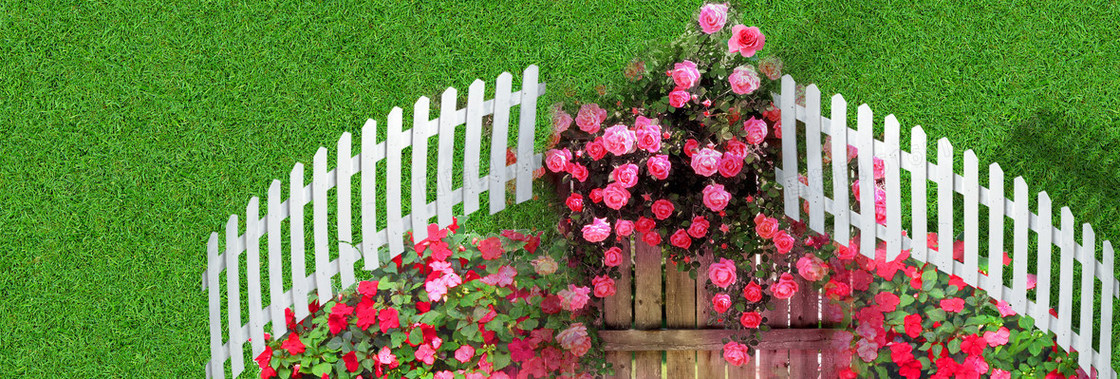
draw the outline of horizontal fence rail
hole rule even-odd
[[[1120,284],[1114,276],[1114,249],[1108,240],[1098,246],[1092,226],[1083,223],[1080,243],[1074,239],[1074,220],[1069,207],[1061,207],[1059,226],[1052,225],[1052,202],[1045,192],[1038,193],[1036,214],[1029,207],[1028,186],[1021,176],[1013,179],[1011,196],[1005,192],[1003,172],[995,162],[988,167],[987,187],[980,186],[979,162],[973,150],[965,150],[963,175],[953,171],[954,146],[944,137],[936,142],[937,162],[929,162],[926,133],[917,125],[910,131],[910,151],[901,150],[899,121],[891,114],[883,119],[884,140],[874,139],[872,111],[865,103],[856,109],[855,129],[847,127],[850,120],[846,101],[839,93],[831,98],[831,117],[821,116],[821,93],[815,85],[805,87],[804,105],[797,104],[797,85],[789,75],[782,77],[781,94],[773,94],[775,105],[781,109],[783,130],[783,164],[777,171],[778,182],[784,184],[785,215],[798,221],[802,200],[808,203],[808,227],[819,233],[829,232],[841,243],[848,241],[851,227],[860,230],[860,253],[874,259],[878,240],[886,243],[886,259],[894,259],[902,250],[911,249],[911,257],[935,265],[940,271],[961,277],[967,284],[986,290],[995,301],[1007,301],[1015,312],[1035,318],[1038,329],[1055,332],[1059,347],[1080,352],[1078,364],[1089,374],[1095,367],[1103,378],[1117,378],[1111,367],[1114,298],[1120,298]],[[876,222],[873,159],[881,159],[885,174],[886,218],[882,224]],[[910,173],[911,230],[918,243],[903,235],[901,169]],[[1027,283],[1030,232],[1036,233],[1037,289],[1035,299],[1029,299]],[[826,179],[822,164],[821,133],[831,137],[831,199],[822,186]],[[1012,266],[1010,286],[1005,285],[1003,260],[1005,223],[1010,217]],[[1073,327],[1074,262],[1081,268],[1080,315],[1077,332]],[[858,175],[858,209],[850,208],[848,164],[856,164]],[[926,246],[927,222],[936,216],[939,247],[949,247],[943,252]],[[987,239],[989,274],[978,273],[981,239]],[[964,261],[954,261],[951,250],[958,233],[963,233]],[[798,155],[804,152],[807,162],[807,185],[799,182]],[[1059,253],[1058,282],[1052,281],[1052,247]],[[1094,308],[1100,312],[1099,344],[1094,348]],[[804,150],[800,150],[796,120],[805,123]],[[963,210],[963,228],[954,227],[954,210]],[[987,207],[988,223],[982,226],[978,219],[982,205]],[[931,182],[937,187],[937,198],[927,199],[927,186]],[[848,163],[847,145],[857,148],[855,162]],[[930,199],[937,203],[936,215],[926,213]],[[826,230],[825,214],[832,215],[833,230]],[[1094,299],[1098,279],[1102,295],[1099,305]],[[1058,286],[1059,299],[1050,299],[1051,286]],[[954,204],[956,194],[963,195],[963,204]],[[1103,253],[1103,263],[1094,257],[1099,248]],[[1049,312],[1056,308],[1057,317]]]
[[[225,362],[230,360],[231,376],[237,378],[245,369],[244,348],[249,340],[253,357],[264,351],[266,327],[276,339],[287,332],[283,310],[291,306],[298,320],[308,316],[309,293],[314,292],[323,304],[332,299],[332,281],[338,275],[342,289],[356,283],[354,264],[361,262],[365,271],[380,267],[379,250],[388,244],[390,258],[404,252],[406,231],[411,229],[416,240],[427,238],[425,226],[435,217],[440,225],[451,224],[455,205],[463,204],[461,215],[468,215],[479,210],[479,196],[488,193],[490,215],[506,208],[506,183],[515,182],[514,200],[519,203],[532,199],[532,173],[541,167],[541,155],[533,153],[538,98],[545,93],[545,84],[538,82],[538,67],[532,64],[523,71],[521,91],[512,91],[512,74],[503,73],[497,77],[493,99],[485,100],[485,83],[478,79],[470,85],[465,108],[457,108],[458,92],[452,87],[442,93],[439,118],[429,119],[430,100],[424,96],[414,104],[412,129],[402,131],[402,109],[392,108],[387,118],[387,140],[376,143],[377,123],[369,119],[362,129],[359,154],[352,155],[352,135],[345,132],[337,143],[335,168],[328,170],[327,148],[319,148],[312,161],[311,183],[305,184],[305,165],[296,162],[289,178],[288,199],[282,199],[281,180],[273,180],[268,190],[265,216],[260,216],[260,198],[252,197],[246,208],[244,230],[240,230],[239,215],[231,215],[226,224],[224,239],[215,231],[208,240],[208,265],[202,276],[202,288],[209,291],[210,358],[206,366],[207,378],[225,378]],[[510,131],[510,113],[518,106],[516,163],[507,165],[507,143]],[[315,272],[306,273],[305,206],[309,204]],[[488,174],[481,173],[483,120],[492,115]],[[429,138],[438,137],[434,152],[437,156],[434,191],[427,189]],[[261,237],[265,238],[269,304],[262,304]],[[462,183],[452,183],[456,151],[462,151]],[[361,240],[355,242],[351,221],[353,209],[359,209]],[[378,193],[377,163],[385,161],[385,193]],[[410,169],[410,195],[402,198],[402,169]],[[386,229],[377,229],[379,204],[383,204]],[[356,174],[359,196],[356,204],[351,197],[351,183]],[[282,246],[283,222],[288,220],[288,252]],[[465,124],[462,146],[456,147],[456,128]],[[289,266],[292,288],[284,288],[284,264]],[[222,307],[221,272],[225,271],[226,307]],[[247,284],[247,303],[242,303],[241,284]],[[336,242],[328,238],[328,228],[335,225]],[[411,148],[411,161],[402,161],[404,149]],[[239,267],[244,252],[246,268],[243,280]],[[401,215],[406,200],[411,206],[411,215]],[[242,324],[242,307],[247,307],[248,323]],[[336,197],[333,203],[327,200],[332,189]],[[428,202],[429,192],[434,192],[436,200]],[[332,245],[337,258],[331,259]]]

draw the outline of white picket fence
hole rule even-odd
[[[485,83],[477,79],[469,88],[466,108],[458,109],[456,88],[448,88],[442,95],[439,119],[429,119],[430,99],[422,97],[414,104],[413,129],[402,131],[402,109],[393,108],[387,118],[387,141],[376,143],[376,121],[368,120],[361,131],[361,153],[352,156],[351,133],[344,133],[338,142],[336,167],[328,171],[327,149],[320,147],[313,159],[311,184],[305,184],[304,165],[298,162],[290,173],[287,200],[282,199],[281,180],[274,180],[268,190],[267,213],[261,218],[259,198],[251,198],[246,209],[244,230],[237,215],[231,215],[226,225],[224,242],[217,232],[211,234],[208,245],[208,267],[202,278],[203,289],[209,291],[210,359],[206,366],[207,378],[225,378],[225,361],[231,361],[232,378],[244,372],[244,345],[249,340],[253,357],[264,350],[266,329],[275,337],[285,335],[284,308],[292,307],[298,320],[308,316],[308,293],[314,290],[323,304],[332,297],[332,279],[339,274],[342,289],[356,282],[354,266],[361,259],[365,270],[379,268],[378,250],[387,244],[392,257],[405,251],[405,230],[413,229],[416,241],[426,238],[426,226],[434,216],[442,226],[452,223],[454,205],[462,203],[464,216],[479,210],[479,194],[489,191],[489,207],[491,215],[506,208],[506,182],[516,180],[516,203],[532,199],[532,172],[541,166],[541,157],[533,151],[538,97],[545,93],[544,83],[538,83],[538,67],[533,64],[523,71],[522,90],[512,93],[512,75],[506,72],[497,77],[494,99],[484,101]],[[403,167],[402,150],[411,146],[411,215],[402,215],[401,176]],[[305,269],[304,206],[311,203],[315,273],[308,274]],[[428,203],[428,138],[438,136],[435,201]],[[506,166],[511,107],[520,106],[516,164]],[[479,171],[484,116],[493,116],[490,144],[490,172],[484,176]],[[260,238],[267,236],[269,305],[262,304]],[[453,189],[454,156],[457,148],[463,149],[461,188]],[[360,206],[361,238],[355,249],[351,224],[352,208]],[[385,193],[378,197],[376,163],[386,159]],[[281,251],[282,221],[289,220],[290,251]],[[360,203],[351,203],[351,178],[359,173]],[[387,228],[377,231],[377,206],[383,199]],[[289,261],[292,289],[283,288],[284,261]],[[465,124],[464,146],[456,146],[456,127]],[[221,305],[220,274],[225,271],[226,307]],[[247,252],[245,280],[237,268],[243,252]],[[328,226],[337,222],[337,241],[328,240]],[[242,304],[240,287],[247,282],[248,302]],[[335,188],[337,203],[328,204],[328,192]],[[242,324],[242,307],[248,310],[248,324]],[[339,259],[330,260],[332,244]],[[224,245],[224,254],[219,248],[220,240]]]
[[[874,259],[877,240],[885,241],[888,260],[894,258],[904,249],[912,249],[911,256],[919,261],[932,263],[942,272],[958,275],[969,284],[986,290],[993,299],[1007,301],[1018,314],[1033,316],[1039,329],[1054,332],[1062,349],[1079,351],[1079,364],[1088,374],[1094,366],[1104,378],[1117,378],[1109,363],[1112,356],[1113,299],[1120,296],[1120,285],[1114,277],[1114,250],[1109,241],[1102,242],[1103,263],[1094,258],[1098,247],[1092,227],[1083,223],[1081,244],[1074,240],[1074,220],[1069,207],[1062,207],[1059,227],[1052,226],[1052,201],[1044,191],[1037,195],[1037,214],[1028,209],[1028,187],[1021,177],[1014,178],[1012,197],[1006,197],[1004,175],[998,163],[989,165],[988,188],[979,185],[978,160],[973,150],[964,151],[964,176],[953,171],[953,146],[944,138],[937,142],[937,163],[927,162],[927,136],[919,125],[911,129],[909,153],[900,149],[900,124],[892,114],[884,118],[884,141],[873,137],[872,111],[865,103],[856,110],[856,129],[848,128],[847,103],[839,93],[831,98],[831,118],[822,117],[820,90],[813,84],[805,89],[804,107],[796,104],[796,83],[789,75],[782,77],[782,94],[773,96],[782,113],[782,167],[777,170],[778,181],[784,185],[785,215],[797,220],[802,199],[808,201],[808,226],[817,233],[831,232],[835,241],[848,241],[850,226],[859,230],[861,253]],[[873,156],[885,162],[886,225],[876,224],[874,204]],[[947,247],[944,252],[927,248],[927,182],[937,184],[938,247]],[[858,148],[857,165],[860,198],[858,212],[850,209],[847,152],[848,144]],[[989,275],[978,274],[981,203],[988,208],[989,218],[988,233]],[[1030,231],[1037,233],[1037,298],[1027,299],[1028,245]],[[1003,281],[1004,224],[1008,216],[1013,224],[1013,269],[1010,288]],[[917,243],[903,236],[901,170],[910,172],[911,232]],[[963,230],[954,228],[954,207],[963,207],[964,263],[952,260],[953,237]],[[1080,316],[1077,332],[1071,327],[1075,261],[1082,268]],[[799,182],[799,150],[795,119],[805,124],[804,151],[807,162],[808,186]],[[822,167],[822,134],[831,136],[831,199],[824,189],[825,172]],[[1051,246],[1059,247],[1058,283],[1052,282]],[[1094,307],[1101,312],[1098,347],[1092,346]],[[1058,286],[1057,317],[1051,316],[1050,286]],[[1094,301],[1096,279],[1101,282],[1101,304]],[[833,229],[826,232],[825,213],[833,215]],[[954,192],[963,195],[963,204],[954,204]]]

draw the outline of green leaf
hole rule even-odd
[[[960,350],[961,340],[959,339],[953,338],[955,339],[950,340],[947,346],[948,349],[951,354],[956,354],[960,352]]]
[[[315,365],[312,369],[312,373],[317,377],[321,377],[324,374],[329,374],[332,370],[331,364],[324,362]]]
[[[418,343],[422,341],[423,341],[423,334],[421,329],[419,328],[414,328],[410,333],[408,337],[409,341],[413,343]]]
[[[1018,321],[1018,326],[1024,330],[1030,330],[1034,325],[1034,319],[1028,316],[1021,316]]]
[[[390,334],[391,344],[391,348],[400,347],[404,340],[405,340],[406,336],[404,332],[398,330],[393,332]]]

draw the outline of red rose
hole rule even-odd
[[[718,313],[725,313],[730,307],[732,303],[730,297],[726,294],[716,294],[712,299],[713,309]]]
[[[784,231],[779,231],[773,238],[774,243],[779,253],[788,253],[792,248],[796,240],[790,235]]]
[[[635,230],[641,233],[645,233],[649,232],[656,227],[656,222],[652,219],[647,218],[643,217],[639,217],[635,225]]]
[[[565,170],[572,175],[575,179],[582,183],[587,179],[589,173],[586,167],[577,163],[573,163],[569,162]]]
[[[626,220],[620,220],[616,222],[615,231],[618,236],[630,236],[634,229],[634,223],[630,221]]]
[[[774,297],[780,299],[790,299],[798,290],[798,285],[791,274],[787,272],[781,275],[778,283],[771,287],[771,290]]]
[[[613,267],[617,266],[621,264],[623,260],[622,255],[622,250],[618,247],[611,247],[604,252],[604,256],[603,260],[604,264],[609,267]]]
[[[572,212],[581,212],[583,209],[583,196],[577,193],[572,193],[567,199],[565,203]]]
[[[912,338],[917,338],[923,332],[922,321],[921,316],[917,314],[913,314],[904,317],[904,328],[907,335]]]
[[[628,190],[616,182],[612,182],[602,191],[604,204],[608,207],[612,209],[618,210],[627,205],[631,195]]]
[[[547,295],[541,303],[541,309],[543,313],[548,314],[554,314],[558,313],[561,309],[561,303],[562,301],[560,297],[556,295]]]
[[[593,202],[594,203],[600,203],[603,199],[603,189],[597,188],[593,189],[589,192],[589,197]]]
[[[659,233],[654,231],[650,231],[643,234],[642,238],[645,243],[652,246],[656,246],[660,244],[662,238]]]
[[[663,220],[671,216],[675,208],[673,204],[670,201],[663,199],[655,201],[652,205],[651,209],[655,217],[659,220]]]
[[[756,226],[756,232],[762,239],[771,239],[776,235],[779,229],[778,220],[774,218],[764,217],[760,220],[757,216],[755,220]]]
[[[698,150],[699,142],[693,139],[688,139],[684,146],[684,151],[686,155],[690,158],[692,157],[694,153]]]
[[[688,234],[694,238],[700,239],[705,237],[708,232],[710,224],[704,217],[700,216],[695,216],[690,225],[688,229]]]
[[[746,157],[748,149],[748,146],[744,143],[736,139],[731,139],[733,140],[728,141],[725,150],[730,153],[737,155],[740,157]]]
[[[742,366],[750,362],[750,356],[748,353],[749,347],[743,344],[732,341],[730,341],[723,347],[723,357],[730,365],[737,366]]]
[[[731,285],[734,284],[737,278],[737,268],[734,262],[725,258],[721,258],[719,262],[713,263],[709,266],[709,278],[714,285],[720,288],[726,288]]]
[[[743,166],[744,158],[742,156],[728,152],[723,155],[718,166],[718,172],[723,176],[729,178],[733,177],[739,174]]]
[[[588,155],[595,161],[602,159],[607,153],[602,137],[598,137],[594,140],[586,144],[585,149]]]
[[[670,244],[677,247],[684,249],[688,249],[691,244],[691,238],[684,229],[678,229],[670,238]]]
[[[594,296],[602,298],[609,296],[614,295],[616,291],[615,282],[605,275],[601,275],[592,279],[592,283],[594,287]]]
[[[740,320],[741,325],[747,328],[758,328],[761,322],[761,315],[757,312],[744,312],[741,317]]]
[[[851,287],[847,283],[838,281],[834,278],[824,285],[825,295],[830,299],[835,300],[839,300],[848,296],[851,294]]]
[[[761,286],[752,280],[744,288],[742,293],[744,298],[749,302],[756,303],[760,301],[762,297],[762,291]]]

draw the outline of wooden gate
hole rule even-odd
[[[827,351],[835,331],[820,323],[820,296],[812,290],[812,286],[798,278],[801,289],[795,297],[787,300],[774,300],[776,309],[763,313],[773,330],[763,333],[749,364],[739,367],[727,365],[722,356],[723,339],[743,330],[729,330],[708,324],[711,295],[705,291],[704,280],[708,262],[703,262],[696,280],[690,278],[687,271],[679,272],[674,262],[663,262],[660,248],[643,243],[640,237],[633,242],[624,243],[624,263],[619,267],[623,276],[616,282],[617,294],[606,299],[604,306],[605,329],[599,331],[609,360],[617,371],[611,378],[661,378],[664,373],[669,379],[682,378],[832,378],[837,372]]]

